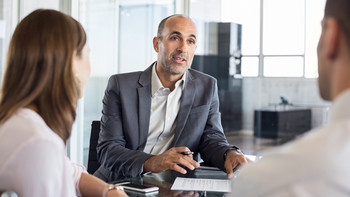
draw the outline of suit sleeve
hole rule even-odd
[[[97,148],[98,159],[104,169],[105,170],[109,171],[109,175],[106,175],[110,181],[130,177],[135,177],[141,174],[143,170],[143,163],[152,155],[145,153],[141,150],[136,150],[136,147],[127,147],[132,143],[128,140],[139,140],[132,137],[128,130],[124,128],[127,125],[123,125],[123,111],[125,111],[128,106],[123,106],[120,94],[120,85],[116,76],[112,76],[109,80],[103,101],[103,106],[101,122],[101,128]],[[135,125],[137,120],[135,116]]]
[[[199,151],[203,160],[207,163],[211,165],[215,166],[225,171],[224,164],[224,155],[225,151],[232,147],[232,145],[228,144],[227,140],[224,134],[221,122],[221,115],[219,111],[219,104],[218,89],[217,84],[215,79],[213,84],[212,82],[211,95],[211,99],[209,112],[208,116],[203,133],[199,147]]]

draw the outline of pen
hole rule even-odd
[[[194,152],[188,151],[186,152],[181,152],[182,155],[190,155],[194,154]]]

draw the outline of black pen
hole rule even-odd
[[[182,155],[193,155],[194,153],[195,152],[188,151],[186,152],[181,152]]]

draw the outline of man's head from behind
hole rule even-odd
[[[333,100],[344,90],[350,87],[350,73],[346,72],[350,70],[350,15],[350,0],[327,0],[325,8],[325,13],[322,22],[322,31],[317,49],[318,57],[319,86],[321,97],[326,100]]]
[[[191,66],[194,54],[196,47],[197,32],[196,27],[193,21],[187,17],[182,15],[172,15],[162,20],[159,25],[158,30],[157,37],[154,37],[153,44],[154,50],[158,53],[157,64],[163,72],[173,75],[181,75]]]

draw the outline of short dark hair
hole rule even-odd
[[[162,37],[162,33],[164,29],[165,24],[167,20],[173,17],[179,16],[182,17],[187,18],[191,20],[190,18],[184,15],[178,14],[173,14],[175,15],[171,15],[165,18],[160,22],[158,26],[157,37],[160,38]]]
[[[328,0],[326,1],[325,10],[325,17],[331,17],[336,19],[342,27],[346,37],[348,47],[350,48],[350,11],[349,13],[350,7],[350,1],[348,0]]]

